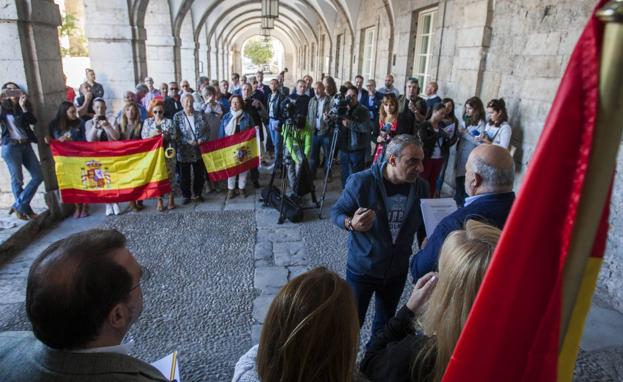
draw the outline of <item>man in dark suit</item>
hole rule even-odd
[[[354,84],[357,89],[358,92],[357,97],[358,103],[367,108],[369,107],[369,95],[367,90],[363,88],[363,85],[364,79],[362,75],[357,75],[355,78]]]
[[[150,365],[129,355],[127,345],[121,343],[132,325],[139,317],[143,308],[143,299],[141,287],[142,269],[127,248],[124,235],[115,230],[97,230],[77,233],[52,244],[38,256],[31,266],[27,282],[26,299],[26,311],[34,332],[0,332],[0,367],[3,382],[52,381],[86,381],[95,382],[118,381],[168,381],[159,371]]]
[[[286,97],[288,97],[290,94],[290,90],[288,87],[284,86],[284,83],[285,71],[283,71],[278,74],[277,79],[279,83],[279,89],[282,94]]]
[[[514,162],[507,149],[491,144],[482,144],[474,149],[471,153],[466,164],[466,174],[465,185],[468,196],[464,207],[459,209],[442,220],[428,239],[423,248],[411,260],[410,268],[414,283],[422,276],[429,272],[437,269],[437,262],[441,248],[446,237],[453,231],[463,228],[465,222],[470,219],[478,220],[492,225],[502,229],[510,212],[515,196],[512,190],[514,181]]]

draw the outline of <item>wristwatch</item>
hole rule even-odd
[[[352,224],[352,218],[347,217],[346,220],[346,229],[351,232],[354,231],[354,228]]]

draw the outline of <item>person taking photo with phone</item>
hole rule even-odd
[[[27,94],[22,91],[18,85],[12,82],[3,83],[0,95],[0,133],[1,155],[7,166],[11,179],[11,187],[15,201],[8,213],[14,214],[21,220],[35,219],[37,215],[31,208],[30,203],[43,179],[40,163],[32,147],[32,143],[37,143],[37,139],[31,127],[37,122],[32,110]],[[22,166],[26,168],[30,175],[31,179],[24,189]]]

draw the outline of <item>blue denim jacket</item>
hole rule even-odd
[[[248,113],[243,112],[240,118],[239,127],[236,132],[238,133],[249,129],[254,127],[251,119]],[[219,138],[223,138],[226,136],[225,132],[225,128],[231,119],[233,115],[229,112],[223,116],[219,129]]]
[[[405,276],[409,269],[409,258],[412,253],[412,246],[415,234],[423,224],[420,206],[420,199],[428,197],[428,184],[419,177],[411,186],[407,202],[406,216],[395,242],[393,242],[388,221],[386,206],[387,202],[385,187],[382,175],[385,163],[378,163],[363,171],[353,174],[349,177],[345,188],[337,201],[331,209],[331,221],[340,228],[345,229],[344,223],[347,216],[351,218],[359,207],[375,209],[376,218],[371,229],[366,232],[351,231],[348,242],[348,254],[347,269],[358,276],[363,276],[386,280]]]

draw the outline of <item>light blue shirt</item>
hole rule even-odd
[[[466,207],[475,201],[485,196],[493,194],[494,193],[482,193],[484,194],[480,194],[472,196],[466,197],[465,200],[464,207]]]

